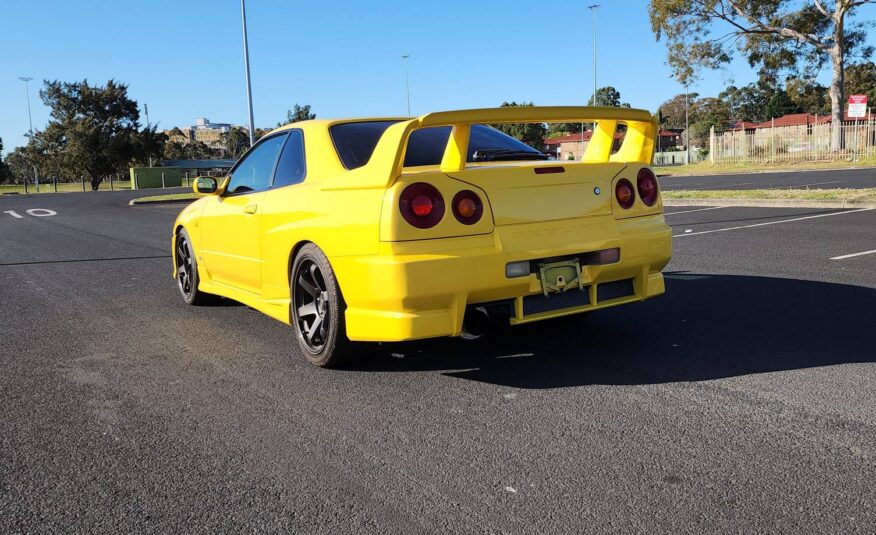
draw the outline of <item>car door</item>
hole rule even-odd
[[[200,223],[203,257],[206,268],[214,281],[232,286],[238,289],[257,294],[261,293],[261,210],[266,192],[270,186],[279,155],[287,136],[285,132],[261,140],[238,162],[231,172],[225,192],[204,208]]]

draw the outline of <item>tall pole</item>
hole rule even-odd
[[[685,86],[685,152],[686,150],[685,159],[685,163],[690,165],[690,140],[689,123],[688,100],[689,102],[688,86]]]
[[[31,107],[29,97],[29,82],[34,78],[30,77],[19,77],[19,79],[25,83],[26,89],[26,96],[28,113],[29,123],[29,130],[30,138],[32,141],[34,135],[33,128],[32,120]],[[36,191],[39,192],[39,185],[38,172],[36,164],[34,162],[34,175]],[[27,189],[26,180],[25,181],[25,193],[27,193]]]
[[[411,55],[406,54],[401,56],[404,61],[405,73],[406,94],[407,106],[407,114],[410,118],[411,114],[410,93],[409,77],[409,73],[408,60]]]
[[[593,29],[593,105],[598,106],[597,95],[597,47],[596,24],[596,10],[601,6],[598,4],[594,4],[587,7],[592,11]]]
[[[250,72],[248,47],[247,30],[245,4],[245,0],[241,0],[242,23],[243,41],[244,54],[246,78],[246,83],[249,119],[249,132],[250,146],[253,146],[255,142],[255,137],[253,111]]]

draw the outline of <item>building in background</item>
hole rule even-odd
[[[212,148],[221,148],[221,135],[230,131],[234,128],[242,128],[226,123],[213,123],[207,118],[202,117],[196,119],[195,124],[189,127],[178,128],[179,127],[164,131],[164,134],[168,136],[168,140],[172,142],[185,143],[192,141],[198,141],[207,145]]]

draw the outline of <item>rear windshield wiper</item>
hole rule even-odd
[[[537,151],[527,151],[511,149],[481,149],[474,152],[472,159],[473,162],[497,161],[522,160],[546,160],[549,156]]]

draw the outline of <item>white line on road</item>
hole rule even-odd
[[[719,207],[714,207],[702,208],[690,210],[671,212],[665,212],[664,215],[672,215],[688,213],[703,211],[719,209],[728,208],[728,206],[717,206]]]
[[[749,225],[725,228],[675,235],[673,235],[673,238],[685,237],[736,230],[785,223],[811,219],[849,214],[859,212],[876,210],[876,208],[864,208],[839,212],[795,218],[761,223]]]
[[[788,187],[797,187],[812,186],[817,185],[834,184],[842,182],[843,181],[832,181],[828,182],[823,182],[813,183],[794,185]]]
[[[866,251],[856,253],[843,255],[830,258],[832,260],[841,260],[849,258],[872,254],[876,253],[876,249],[872,250]]]
[[[739,186],[744,185],[748,185],[757,184],[754,182],[748,182],[746,183],[724,184],[718,184],[711,187],[716,188],[722,188]]]

